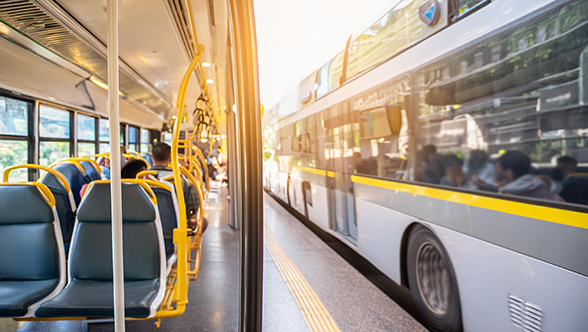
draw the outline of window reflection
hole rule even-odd
[[[24,136],[28,135],[28,103],[10,98],[0,97],[0,135],[15,135]]]
[[[54,138],[64,138],[66,139],[70,137],[70,112],[53,108],[45,105],[40,105],[39,122],[39,132],[41,137]]]
[[[582,101],[583,90],[579,81],[588,71],[587,60],[588,2],[574,2],[530,23],[492,38],[485,42],[440,61],[418,73],[419,97],[419,148],[415,176],[416,181],[466,189],[494,192],[523,197],[588,205],[588,177],[585,173],[588,169],[588,109]]]

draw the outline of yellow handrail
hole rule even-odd
[[[68,164],[75,165],[81,172],[85,174],[86,173],[85,169],[78,160],[64,160],[60,161],[58,160],[49,165],[50,168],[52,168],[55,166],[59,165]]]
[[[78,161],[85,161],[91,163],[97,172],[100,172],[100,167],[98,163],[96,161],[89,158],[81,157],[72,157],[68,158],[63,158],[56,161],[57,162],[65,161],[69,160]]]
[[[36,186],[39,191],[41,192],[45,199],[52,209],[54,208],[56,203],[54,195],[51,192],[47,186],[39,182],[19,182],[17,183],[0,183],[0,186],[6,186],[23,185],[27,185]]]
[[[3,182],[9,182],[9,173],[14,170],[26,168],[43,170],[55,176],[58,181],[67,192],[71,191],[68,181],[63,174],[56,170],[48,167],[39,165],[31,164],[26,164],[22,165],[17,165],[9,167],[4,170],[3,177]]]
[[[151,166],[148,161],[139,155],[134,154],[130,153],[123,153],[122,156],[128,159],[131,158],[143,161],[148,169],[151,169]],[[82,157],[94,157],[98,158],[99,157],[103,157],[109,159],[110,159],[110,152],[106,152],[106,153],[97,154],[93,155],[85,155]],[[85,158],[67,158],[63,160],[87,159]]]
[[[179,136],[181,128],[181,120],[184,114],[184,106],[186,91],[191,75],[195,68],[201,60],[201,53],[198,53],[193,59],[184,76],[181,83],[177,101],[178,112],[176,121],[174,123],[171,154],[172,166],[178,199],[178,203],[180,210],[180,223],[179,228],[174,229],[174,242],[178,248],[178,260],[177,262],[178,280],[176,284],[177,290],[174,294],[174,299],[176,303],[176,311],[178,311],[178,315],[184,312],[186,304],[188,303],[188,292],[187,277],[187,260],[187,227],[186,210],[184,194],[181,182],[182,181],[178,159],[178,150]],[[165,316],[168,311],[165,311],[160,313]]]
[[[137,179],[122,179],[121,182],[124,183],[138,184],[139,185],[145,190],[147,195],[150,197],[148,197],[156,206],[157,204],[157,199],[155,194],[147,182],[149,180]],[[106,183],[110,184],[112,182],[109,180],[94,180],[96,181],[92,181],[86,191],[86,193],[90,191],[92,185],[95,184],[101,184]]]
[[[201,242],[203,227],[204,201],[204,197],[200,188],[196,182],[196,180],[193,176],[185,167],[179,168],[183,174],[188,177],[189,181],[192,183],[197,192],[199,199],[198,223],[197,225],[196,234],[192,238],[193,243],[191,243],[190,248],[190,252],[195,249],[197,250],[196,254],[196,258],[193,260],[194,264],[194,268],[192,269],[190,264],[188,274],[191,280],[196,280],[198,276],[200,264],[201,256]],[[191,258],[189,262],[192,262]]]
[[[206,160],[202,152],[197,146],[193,146],[193,149],[200,158],[201,158],[202,162],[201,162],[204,167],[203,168],[202,166],[205,177],[206,185],[205,191],[206,189],[207,193],[210,189],[210,182]]]
[[[144,171],[139,171],[141,172],[137,173],[136,178],[139,179],[143,177],[144,176],[149,175],[153,175],[157,176],[157,171],[150,170],[146,170]]]
[[[197,167],[193,167],[194,171],[196,171],[199,182],[202,188],[203,186],[204,188],[204,181],[202,178],[201,165],[197,158],[194,155],[191,159],[192,162],[196,164]]]

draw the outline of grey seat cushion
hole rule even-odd
[[[29,306],[39,301],[49,295],[57,286],[59,282],[59,279],[49,279],[45,280],[10,281],[0,280],[0,317],[15,317],[24,316],[27,312]]]
[[[111,218],[110,209],[110,185],[106,183],[94,183],[88,190],[78,210],[77,224],[73,235],[69,259],[69,271],[70,281],[67,287],[56,297],[40,305],[35,311],[35,317],[112,317],[114,312],[113,303]],[[165,268],[163,238],[157,217],[156,208],[138,184],[122,184],[123,222],[124,271],[125,285],[125,309],[127,317],[144,318],[151,316],[156,311],[151,309],[160,305],[165,289]]]
[[[21,317],[28,314],[29,306],[43,300],[58,288],[62,287],[65,282],[65,259],[63,255],[61,237],[59,233],[58,225],[54,224],[54,210],[49,206],[35,185],[0,185],[0,317]]]
[[[53,317],[86,317],[90,318],[113,317],[114,313],[113,300],[113,283],[109,281],[83,280],[75,279],[56,297],[36,309],[35,316],[44,318]],[[151,312],[150,306],[157,295],[160,286],[158,278],[157,279],[141,280],[125,281],[125,314],[127,317],[140,318],[148,318]]]

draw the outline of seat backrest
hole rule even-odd
[[[173,186],[170,182],[160,181],[171,189],[169,190],[157,187],[152,187],[152,189],[156,195],[157,199],[159,214],[163,231],[166,255],[172,255],[175,250],[173,242],[173,233],[174,229],[179,227],[179,208],[176,194]]]
[[[84,160],[79,160],[80,164],[84,167],[86,174],[90,179],[92,181],[97,180],[101,180],[101,174],[100,170],[95,168],[95,166],[92,162]]]
[[[563,188],[560,195],[566,202],[584,205],[588,205],[588,177],[580,176],[570,176],[565,179],[563,183]]]
[[[65,258],[64,249],[58,222],[55,217],[56,212],[35,184],[0,184],[0,280],[9,280],[13,281],[59,279],[65,280]]]
[[[141,153],[140,156],[148,162],[151,167],[155,166],[154,165],[153,159],[150,153]]]
[[[104,280],[112,280],[111,219],[110,184],[93,182],[88,189],[78,210],[69,256],[69,279]],[[150,200],[144,190],[138,184],[122,183],[124,270],[126,280],[142,280],[163,278],[165,271],[165,259],[162,230],[159,221],[156,205]]]
[[[39,181],[47,186],[54,196],[56,204],[56,208],[59,219],[62,234],[64,242],[69,243],[75,220],[76,203],[72,192],[67,190],[57,179],[53,174],[46,172]]]
[[[51,167],[56,170],[63,174],[69,182],[76,206],[79,206],[81,200],[80,191],[84,184],[89,183],[90,179],[74,164],[62,163],[64,164],[56,164]]]

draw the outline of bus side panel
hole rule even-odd
[[[315,224],[325,231],[329,232],[329,213],[328,206],[329,208],[327,189],[323,184],[311,183],[312,206],[308,204],[309,219]]]
[[[304,215],[304,208],[302,190],[302,183],[303,181],[301,177],[301,171],[293,168],[290,174],[291,187],[289,192],[290,196],[290,206],[299,212]]]
[[[279,181],[278,184],[277,192],[274,193],[282,200],[286,203],[288,202],[287,184],[288,182],[288,173],[281,171],[278,174]]]
[[[508,298],[511,294],[541,308],[543,312],[543,331],[584,331],[588,325],[588,316],[585,311],[588,306],[588,278],[553,265],[445,228],[431,223],[426,223],[437,235],[449,255],[457,278],[460,295],[464,331],[521,331],[510,322]]]
[[[398,284],[401,284],[400,265],[400,251],[403,234],[405,230],[415,219],[415,218],[382,206],[360,199],[356,199],[356,207],[358,231],[358,241],[357,239],[358,250],[362,256],[366,258],[388,277]]]

